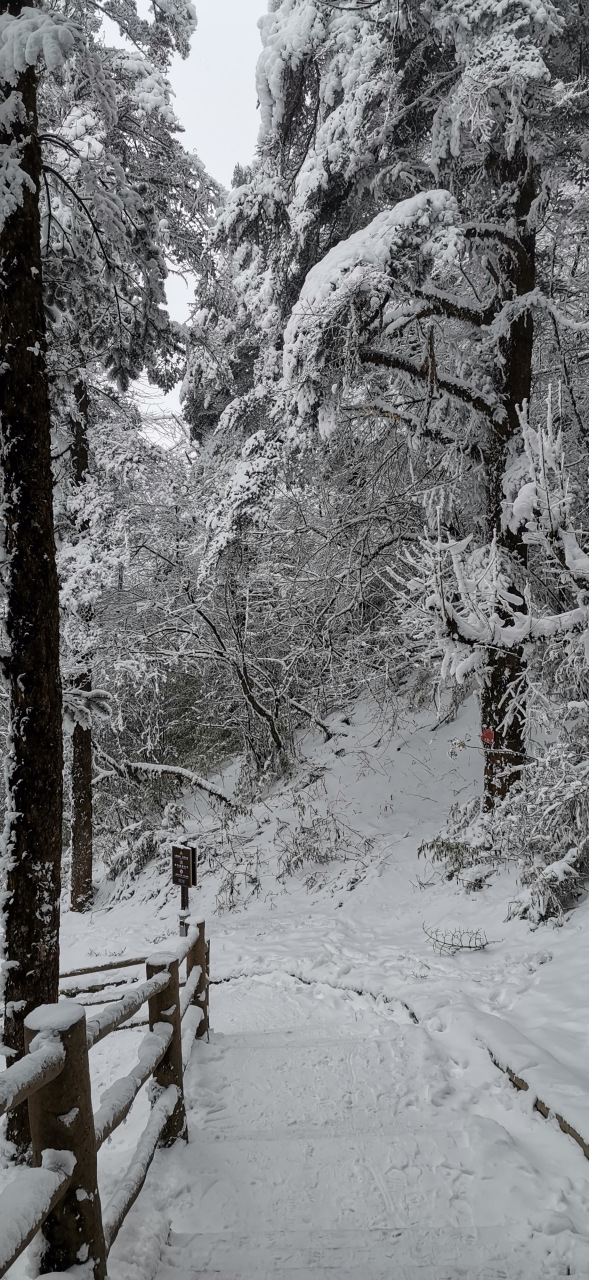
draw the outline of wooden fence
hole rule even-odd
[[[34,1167],[19,1170],[0,1197],[0,1278],[41,1229],[44,1237],[41,1272],[63,1271],[81,1262],[89,1262],[94,1280],[104,1280],[108,1254],[129,1210],[139,1195],[157,1147],[187,1137],[183,1078],[194,1040],[208,1032],[208,953],[204,921],[190,928],[177,951],[153,954],[146,959],[146,980],[123,989],[98,1014],[88,1016],[82,1004],[67,999],[35,1009],[25,1020],[26,1055],[0,1075],[0,1115],[28,1100]],[[137,1062],[129,1074],[114,1082],[102,1096],[97,1112],[93,1111],[89,1069],[89,1049],[132,1018],[147,1002],[150,1028],[140,1043]],[[130,1163],[104,1210],[101,1206],[97,1182],[97,1152],[126,1117],[138,1092],[153,1077],[151,1114]],[[68,978],[139,963],[136,959],[69,974]],[[186,981],[181,988],[178,967],[186,960]]]

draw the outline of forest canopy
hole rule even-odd
[[[183,144],[170,85],[172,57],[188,55],[196,18],[189,0],[156,0],[147,15],[133,0],[68,0],[31,7],[0,0],[0,395],[3,520],[4,892],[6,1045],[21,1053],[23,1017],[38,1003],[57,998],[62,872],[74,911],[91,908],[93,858],[104,861],[113,880],[135,872],[183,830],[182,786],[187,782],[224,811],[246,804],[294,768],[303,725],[329,736],[328,715],[368,696],[392,719],[399,702],[431,702],[442,718],[473,694],[480,708],[481,797],[453,817],[435,852],[520,859],[521,891],[516,909],[536,921],[566,910],[589,866],[589,661],[587,168],[589,152],[588,20],[584,7],[561,0],[357,0],[270,0],[260,23],[261,47],[256,76],[261,131],[255,155],[225,192]],[[183,416],[155,443],[140,406],[139,378],[165,391],[180,385]],[[170,272],[194,280],[194,303],[186,325],[170,318],[164,286]],[[229,758],[239,761],[239,783],[233,800],[211,777]],[[13,1137],[23,1143],[27,1121],[15,1112]]]

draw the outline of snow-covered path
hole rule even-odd
[[[538,1280],[589,1276],[589,1165],[577,1144],[532,1110],[533,1093],[517,1093],[493,1063],[485,1045],[506,1042],[505,1061],[514,1066],[519,1035],[540,1096],[589,1138],[589,896],[562,928],[531,930],[526,920],[505,918],[519,885],[515,863],[497,869],[477,894],[418,855],[420,844],[437,833],[449,804],[473,794],[481,764],[476,745],[476,708],[470,702],[453,721],[432,728],[431,712],[409,713],[388,732],[360,707],[336,725],[333,741],[308,740],[297,773],[232,825],[205,862],[194,918],[205,918],[212,948],[211,1043],[196,1043],[186,1079],[190,1142],[159,1153],[109,1259],[110,1280],[328,1280]],[[63,919],[63,969],[176,944],[178,892],[170,887],[168,864],[161,861],[115,889],[104,883],[92,918],[69,913]],[[142,1091],[127,1122],[100,1151],[99,1174],[104,1204],[130,1160],[149,1111],[148,1097]],[[90,1055],[96,1098],[133,1064],[142,1032],[128,1030],[101,1042]],[[430,945],[435,929],[483,930],[490,941],[484,950],[441,954]],[[207,827],[195,816],[194,834],[207,847]],[[285,872],[285,858],[306,853]],[[21,1262],[9,1280],[25,1280]],[[403,1000],[420,1019],[412,1023]]]
[[[322,983],[306,984],[276,973],[263,978],[243,979],[214,987],[212,1043],[196,1045],[186,1081],[191,1142],[159,1157],[150,1195],[171,1217],[171,1233],[157,1272],[157,1280],[192,1280],[214,1276],[219,1280],[346,1280],[352,1276],[375,1280],[533,1280],[586,1272],[570,1270],[571,1182],[562,1172],[584,1162],[562,1137],[562,1169],[547,1177],[546,1140],[555,1141],[551,1128],[529,1111],[482,1051],[464,1060],[450,1056],[431,1030],[413,1024],[402,1008],[340,991]]]

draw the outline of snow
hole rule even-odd
[[[195,1037],[198,1027],[204,1016],[203,1010],[194,1005],[190,1005],[183,1016],[182,1029],[182,1054],[183,1070],[185,1071],[193,1049]]]
[[[354,1274],[380,1280],[550,1280],[589,1272],[589,1167],[578,1144],[532,1109],[536,1095],[589,1142],[588,900],[584,900],[563,927],[532,930],[522,919],[505,920],[508,904],[518,890],[516,863],[499,870],[483,862],[485,884],[475,892],[470,875],[445,881],[439,865],[417,857],[418,846],[438,833],[449,805],[472,797],[480,784],[482,758],[476,708],[471,699],[443,724],[431,708],[380,715],[368,702],[329,717],[330,742],[314,729],[300,737],[301,760],[293,776],[232,821],[222,846],[218,819],[195,816],[192,834],[211,851],[211,867],[200,863],[201,887],[191,894],[192,919],[205,918],[212,943],[211,1039],[192,1041],[201,1010],[191,1006],[184,1022],[184,1051],[192,1050],[185,1080],[189,1141],[156,1153],[144,1187],[113,1246],[108,1269],[115,1280],[186,1280],[196,1274],[218,1280],[346,1280]],[[121,900],[104,881],[91,918],[64,914],[63,969],[82,967],[90,954],[100,963],[177,947],[178,890],[169,885],[169,870],[150,865],[134,882],[133,896]],[[142,1089],[128,1116],[99,1154],[100,1191],[110,1224],[144,1168],[155,1126],[143,1144],[140,1171],[132,1155],[151,1113]],[[104,1038],[89,1053],[95,1099],[135,1068],[144,1033],[130,1028]],[[427,930],[483,930],[490,941],[484,951],[438,955],[426,937]],[[315,832],[328,862],[308,861],[284,873],[302,831]],[[232,892],[213,864],[216,849],[225,867],[236,867]],[[500,1067],[508,1067],[529,1084],[528,1093],[517,1093]],[[214,781],[230,794],[234,766]],[[21,1280],[27,1263],[21,1259],[9,1279]],[[257,888],[247,879],[254,862],[260,870]],[[13,1174],[0,1166],[0,1183]]]
[[[260,141],[281,122],[284,113],[285,97],[284,82],[287,72],[296,70],[311,50],[317,50],[323,42],[326,32],[326,17],[312,0],[284,0],[278,13],[271,12],[259,20],[263,49],[258,61],[256,72],[256,86],[261,116]]]
[[[559,535],[563,549],[566,565],[575,579],[589,579],[589,555],[581,550],[575,532],[569,529],[559,529]]]
[[[192,1002],[198,986],[201,972],[201,968],[198,965],[193,968],[189,977],[181,993],[180,1002],[181,1017],[183,1017]]]
[[[61,14],[24,6],[17,16],[4,12],[0,17],[0,80],[12,85],[17,84],[18,76],[42,56],[49,71],[54,71],[60,68],[73,49],[78,29]]]
[[[379,271],[387,270],[396,252],[405,245],[408,236],[418,234],[423,240],[423,252],[442,251],[443,246],[447,249],[456,232],[455,228],[459,220],[458,206],[454,197],[447,190],[433,190],[419,193],[378,214],[369,225],[339,243],[308,273],[290,322],[287,331],[296,330],[296,317],[299,321],[310,311],[317,311],[346,280],[347,285],[370,290],[370,280],[365,284],[365,270],[371,267]]]
[[[153,1029],[145,1035],[139,1047],[137,1065],[129,1074],[116,1081],[101,1097],[100,1106],[94,1117],[97,1146],[101,1145],[130,1109],[139,1090],[163,1058],[172,1037],[173,1029],[168,1023],[157,1023]]]
[[[255,526],[262,522],[265,508],[270,498],[274,496],[276,475],[280,458],[280,449],[263,428],[248,439],[233,470],[231,478],[217,507],[207,518],[208,540],[207,550],[200,570],[203,577],[223,551],[236,540],[244,520]]]
[[[31,178],[20,166],[21,151],[17,142],[14,139],[0,148],[0,232],[6,221],[16,210],[22,206],[24,187],[34,191],[34,185]]]
[[[54,1033],[66,1032],[78,1023],[85,1016],[83,1006],[69,1000],[62,1000],[58,1006],[50,1005],[40,1006],[27,1015],[26,1024],[29,1030],[37,1033],[42,1040]]]
[[[177,957],[175,952],[171,950],[151,953],[148,955],[146,963],[155,967],[163,969],[166,968],[173,964]]]
[[[527,1084],[534,1097],[539,1099],[556,1115],[561,1115],[589,1143],[589,1099],[586,1073],[582,1070],[575,1071],[566,1067],[544,1048],[540,1050],[507,1019],[493,1015],[477,1013],[472,1021],[477,1035],[489,1050],[497,1063],[505,1070],[510,1070]]]
[[[189,951],[191,951],[199,936],[200,926],[204,924],[204,921],[199,921],[194,918],[194,912],[185,914],[183,918],[183,923],[187,928],[187,933],[175,949],[174,956],[180,960],[185,959]]]
[[[246,979],[214,990],[216,1030],[209,1046],[197,1044],[186,1081],[191,1139],[187,1147],[159,1157],[160,1183],[146,1188],[143,1215],[169,1208],[172,1231],[157,1275],[188,1275],[196,1257],[201,1276],[302,1280],[327,1276],[443,1280],[564,1276],[573,1248],[582,1275],[588,1259],[584,1199],[588,1186],[581,1153],[561,1149],[561,1180],[549,1165],[566,1139],[555,1135],[497,1073],[485,1048],[476,1047],[481,1028],[469,1032],[454,1018],[451,1032],[440,1016],[417,1028],[401,1010],[334,989],[330,981],[302,985],[274,971],[261,980]]]
[[[488,144],[500,114],[496,108],[501,95],[504,99],[504,132],[507,154],[512,156],[524,130],[526,117],[521,104],[530,94],[531,87],[550,82],[550,75],[540,49],[549,39],[563,30],[563,19],[553,4],[527,0],[512,0],[507,4],[497,4],[490,0],[453,0],[437,5],[434,0],[427,7],[437,28],[444,37],[454,41],[457,59],[463,66],[462,74],[448,101],[442,103],[436,114],[433,132],[432,161],[434,165],[446,154],[459,155],[461,148],[461,130],[465,129]]]
[[[127,1169],[103,1213],[103,1221],[105,1237],[108,1249],[115,1238],[122,1219],[128,1206],[133,1203],[140,1190],[151,1162],[164,1125],[173,1112],[178,1100],[178,1088],[172,1084],[160,1096],[154,1104],[147,1124]]]
[[[365,227],[334,246],[308,273],[285,330],[283,364],[286,382],[312,377],[314,364],[320,367],[325,360],[324,340],[348,315],[351,306],[362,301],[375,314],[390,298],[395,277],[403,274],[404,256],[409,248],[433,260],[433,268],[456,258],[461,238],[459,211],[455,197],[445,189],[421,192],[380,213]],[[386,314],[387,326],[416,308],[415,300],[388,303]],[[304,399],[299,407],[303,411]]]
[[[47,1078],[50,1071],[57,1075],[65,1062],[65,1052],[58,1039],[45,1036],[39,1037],[39,1042],[32,1045],[31,1051],[27,1056],[8,1067],[0,1076],[0,1115],[9,1109],[21,1093],[32,1092],[36,1082]]]
[[[146,982],[132,987],[122,998],[117,997],[116,1007],[108,1006],[98,1014],[89,1019],[87,1025],[87,1035],[89,1048],[110,1034],[113,1030],[139,1010],[146,1001],[166,988],[169,981],[169,976],[167,972],[156,974]]]
[[[134,100],[137,104],[139,118],[158,113],[173,129],[177,123],[174,112],[170,104],[171,88],[158,68],[140,53],[119,53],[114,60],[116,68],[127,75],[135,76]]]
[[[22,1241],[30,1236],[37,1222],[45,1217],[59,1191],[69,1179],[73,1170],[72,1157],[67,1161],[68,1153],[46,1151],[42,1168],[16,1173],[0,1196],[0,1268],[4,1267],[21,1246]]]

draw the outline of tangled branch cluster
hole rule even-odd
[[[424,924],[423,929],[426,936],[432,944],[435,950],[442,954],[454,955],[459,951],[479,951],[485,949],[490,943],[484,931],[458,928],[452,929],[429,928]]]

